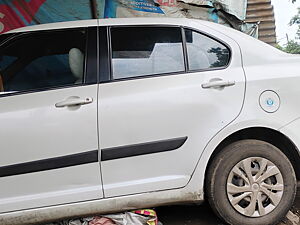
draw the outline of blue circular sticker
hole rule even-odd
[[[267,105],[269,106],[273,106],[274,104],[274,103],[273,99],[269,99],[271,98],[267,99]]]
[[[271,90],[266,90],[260,95],[259,102],[260,106],[265,112],[269,113],[273,113],[277,111],[279,109],[280,105],[280,99],[277,93]]]

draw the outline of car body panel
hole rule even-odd
[[[79,87],[67,88],[42,92],[38,92],[4,97],[0,97],[0,123],[7,128],[1,130],[1,143],[2,149],[10,149],[1,156],[0,162],[1,166],[10,166],[22,163],[28,163],[51,158],[60,157],[76,154],[98,149],[97,124],[97,84]],[[0,198],[0,211],[4,212],[29,208],[45,206],[53,203],[58,204],[87,200],[98,198],[102,198],[102,188],[99,162],[95,162],[78,166],[60,168],[32,173],[24,173],[14,176],[4,176],[0,178],[0,185],[1,189]],[[56,108],[55,104],[69,97],[70,96],[92,97],[95,101],[91,104],[87,105],[75,109],[61,108]],[[10,137],[14,137],[14,142]]]
[[[292,121],[283,127],[280,128],[280,132],[282,133],[291,140],[293,140],[293,142],[298,149],[299,151],[300,143],[300,139],[299,135],[300,129],[300,119],[298,118],[293,121]],[[299,153],[300,155],[300,152]]]
[[[102,173],[98,172],[78,181],[78,177],[73,176],[70,167],[49,172],[54,175],[62,171],[71,174],[66,180],[57,176],[54,180],[62,188],[53,193],[57,195],[51,199],[51,184],[48,189],[44,186],[49,198],[40,204],[34,199],[37,208],[29,209],[31,202],[20,203],[20,209],[27,209],[13,212],[13,205],[9,206],[10,212],[0,214],[0,224],[16,224],[37,223],[70,217],[116,212],[133,209],[189,202],[202,202],[204,198],[204,180],[208,163],[217,146],[227,137],[234,133],[247,128],[261,127],[279,131],[293,142],[299,150],[300,140],[298,136],[300,112],[298,101],[299,89],[299,56],[289,55],[237,31],[220,25],[198,20],[162,18],[133,18],[129,19],[112,19],[72,22],[23,28],[9,32],[14,33],[44,30],[72,28],[86,26],[150,26],[175,26],[190,27],[222,41],[230,46],[233,53],[231,63],[227,69],[151,77],[98,84],[99,90],[93,94],[93,98],[99,98],[98,110],[99,140],[100,149],[110,149],[116,147],[128,146],[183,137],[187,137],[186,142],[179,148],[171,151],[104,161],[100,161]],[[268,113],[261,108],[260,101],[261,94],[268,90],[276,92],[280,99],[280,107],[275,113]],[[201,84],[205,83],[216,76],[236,82],[235,86],[219,90],[201,88]],[[91,172],[100,165],[94,163],[77,167],[75,171],[80,176],[84,176],[84,171]],[[69,188],[69,184],[75,184],[75,189],[81,189],[80,196],[76,196],[74,192],[59,192],[65,188]],[[58,148],[54,149],[50,145],[45,147],[49,155],[36,155],[52,157],[51,149],[59,155]],[[28,159],[27,155],[20,155],[19,158],[9,157],[11,164],[22,159]],[[42,179],[48,172],[35,173],[36,179]],[[74,140],[74,152],[80,152],[78,146],[79,140]],[[27,196],[34,197],[38,190],[34,188]],[[93,150],[97,142],[91,141],[89,150]],[[12,181],[12,185],[20,185],[24,180]],[[104,200],[100,184],[103,177]],[[97,133],[97,126],[93,125],[93,131]],[[77,203],[65,204],[75,199]],[[73,130],[81,129],[72,125]],[[17,151],[10,153],[15,157]],[[9,190],[10,184],[4,187]]]
[[[149,191],[183,187],[187,183],[199,157],[207,142],[212,136],[229,123],[239,114],[243,103],[244,87],[244,75],[242,70],[238,68],[228,69],[221,72],[214,71],[182,75],[175,75],[144,79],[100,84],[99,99],[99,111],[100,145],[101,149],[175,138],[187,136],[187,142],[177,150],[154,154],[106,161],[101,163],[105,196],[108,197],[139,193]],[[201,88],[201,84],[216,77],[235,80],[237,85],[221,90],[206,90]],[[208,126],[212,127],[209,131],[205,130]],[[178,167],[178,158],[181,162]],[[190,96],[194,96],[191,100]]]
[[[194,29],[204,33],[209,33],[210,37],[217,38],[227,45],[231,47],[231,60],[227,68],[216,70],[174,74],[117,81],[101,84],[99,90],[99,111],[100,145],[101,149],[123,146],[182,137],[187,137],[186,143],[177,150],[155,154],[125,158],[101,162],[104,190],[105,197],[112,197],[167,189],[184,187],[188,182],[199,158],[208,141],[220,130],[236,118],[242,109],[245,89],[245,78],[242,66],[239,46],[232,39],[198,24]],[[204,89],[200,86],[216,78],[235,82],[234,86],[218,89]],[[180,158],[180,166],[177,165]]]
[[[12,30],[8,32],[6,32],[6,34],[19,33],[35,31],[41,31],[58,29],[75,28],[90,27],[94,27],[98,25],[98,21],[96,20],[83,20],[79,21],[63,22],[58,23],[54,23],[37,25],[20,28]]]

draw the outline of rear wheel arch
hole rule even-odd
[[[237,141],[249,139],[259,140],[267,142],[273,145],[283,152],[287,157],[290,161],[294,169],[296,176],[297,180],[300,181],[300,153],[298,149],[294,143],[288,137],[276,130],[264,127],[252,127],[250,128],[246,128],[235,132],[224,139],[215,149],[210,158],[206,168],[205,177],[205,184],[207,177],[207,172],[214,158],[227,146]]]

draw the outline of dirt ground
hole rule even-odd
[[[208,204],[206,204],[199,206],[175,206],[156,208],[159,219],[164,225],[226,225],[214,215]],[[298,189],[297,199],[296,200],[294,206],[291,211],[294,213],[289,215],[289,219],[286,218],[280,225],[300,225],[299,216],[300,218],[300,189]]]
[[[205,204],[197,206],[193,205],[187,206],[181,205],[183,206],[171,206],[161,207],[155,208],[156,213],[157,212],[159,220],[164,225],[225,225],[213,212],[207,203],[203,203]],[[279,225],[300,225],[300,189],[299,187],[296,199],[294,205],[291,210],[287,216]]]

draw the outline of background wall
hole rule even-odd
[[[247,0],[75,0],[0,0],[0,33],[13,29],[25,26],[36,24],[97,18],[148,17],[179,17],[201,19],[211,21],[235,28],[258,38],[258,34],[257,17],[250,18],[252,13],[247,13]],[[262,1],[267,2],[271,0],[248,0],[251,7],[253,1]],[[248,15],[248,23],[245,22],[247,14]]]

